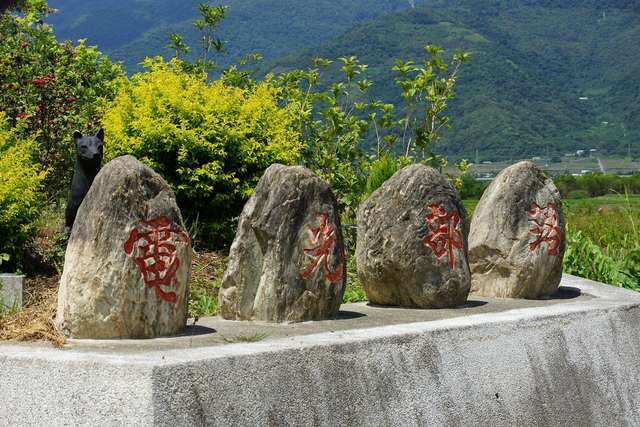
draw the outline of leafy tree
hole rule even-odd
[[[87,47],[82,41],[74,47],[70,42],[58,43],[50,27],[42,22],[51,10],[44,0],[29,0],[22,6],[22,15],[0,14],[0,110],[5,112],[10,125],[18,128],[24,138],[34,138],[40,163],[49,170],[45,187],[49,196],[56,198],[64,191],[72,170],[75,149],[70,139],[74,129],[85,129],[97,126],[100,119],[98,112],[100,103],[113,97],[116,91],[115,78],[122,75],[121,67],[110,62],[93,47]]]

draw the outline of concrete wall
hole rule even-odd
[[[566,276],[562,285],[577,287],[595,298],[552,305],[427,322],[299,336],[256,343],[156,351],[102,352],[77,350],[53,350],[35,346],[0,346],[0,424],[5,425],[327,425],[483,425],[487,426],[514,425],[640,425],[640,294]]]

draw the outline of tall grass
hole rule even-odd
[[[567,249],[564,261],[564,272],[615,285],[640,290],[640,236],[638,226],[640,222],[640,198],[626,195],[612,195],[601,198],[565,201],[564,209],[567,226]]]

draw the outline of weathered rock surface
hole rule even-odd
[[[472,291],[484,296],[518,298],[538,298],[548,296],[557,291],[562,276],[562,262],[565,249],[565,232],[560,195],[552,180],[532,163],[524,161],[506,168],[492,182],[485,192],[474,212],[469,240],[469,253],[472,276]]]
[[[401,169],[361,204],[358,213],[358,230],[356,256],[358,274],[371,303],[385,305],[397,305],[406,307],[433,308],[451,307],[464,304],[470,290],[470,274],[467,259],[467,238],[469,230],[465,209],[459,195],[449,181],[432,168],[422,165],[413,165]]]
[[[180,333],[186,325],[188,293],[191,257],[190,244],[174,194],[168,185],[158,174],[131,156],[115,158],[100,171],[79,209],[66,252],[64,269],[60,284],[56,324],[69,337],[98,339],[121,338],[149,338]]]
[[[288,167],[276,164],[268,168],[242,212],[236,236],[231,248],[228,267],[224,275],[219,295],[221,314],[225,319],[246,320],[258,320],[274,322],[295,322],[333,318],[338,312],[344,291],[346,277],[344,247],[336,200],[328,184],[303,167]]]

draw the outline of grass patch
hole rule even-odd
[[[218,298],[218,294],[227,261],[225,257],[216,252],[194,251],[192,262],[192,269],[190,281],[190,290],[188,310],[188,316],[192,318],[214,316],[218,314],[219,309]]]
[[[343,297],[343,303],[351,303],[367,301],[367,297],[363,287],[358,277],[355,260],[355,253],[349,253],[346,271],[347,269],[347,279],[346,288]]]

